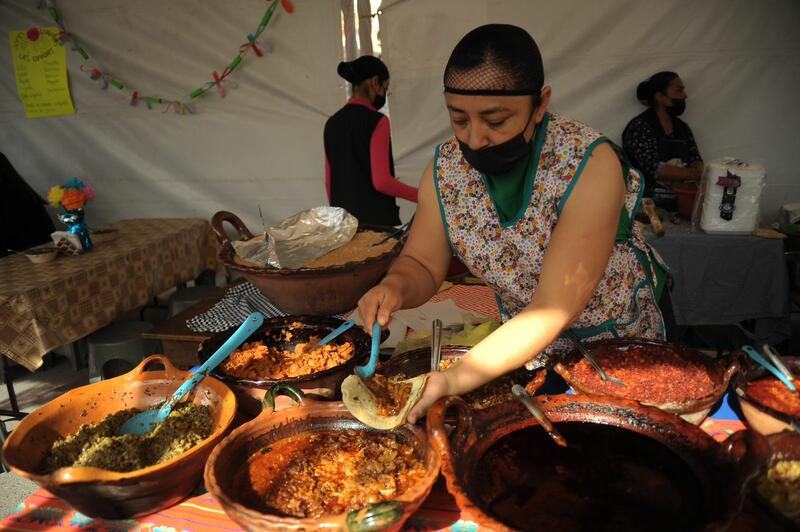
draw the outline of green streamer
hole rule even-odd
[[[205,92],[205,88],[201,87],[192,92],[190,95],[190,98],[193,99],[203,95]]]
[[[228,71],[231,72],[240,64],[242,60],[242,56],[237,56],[231,63],[227,68]]]
[[[88,60],[90,58],[89,57],[85,50],[84,50],[80,47],[76,47],[72,49],[78,53],[79,53],[84,60]]]
[[[254,35],[257,38],[266,28],[270,21],[276,9],[279,0],[274,0],[272,4],[266,11]]]
[[[50,5],[49,10],[50,14],[53,19],[56,23],[60,23],[61,19],[59,11],[54,7]]]
[[[124,89],[124,85],[119,81],[114,79],[111,79],[110,82],[111,84],[117,88],[117,89],[122,90]]]
[[[153,104],[162,104],[163,102],[164,101],[160,98],[156,97],[147,97],[146,99],[148,103]]]

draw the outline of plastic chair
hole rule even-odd
[[[146,355],[152,354],[155,350],[154,342],[143,340],[141,334],[154,328],[151,323],[134,321],[119,321],[111,324],[88,337],[89,367],[90,384],[104,379],[123,374],[139,364]]]
[[[168,319],[187,309],[210,295],[216,290],[216,286],[203,285],[199,286],[179,288],[170,297],[168,303]]]

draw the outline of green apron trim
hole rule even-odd
[[[540,158],[544,142],[546,138],[549,121],[549,114],[545,113],[542,121],[536,128],[532,158],[530,160],[529,168],[521,203],[513,219],[508,220],[504,222],[497,199],[492,192],[492,186],[489,179],[485,174],[481,174],[482,180],[493,205],[495,213],[502,228],[510,228],[521,220],[530,207],[531,200],[534,187],[535,178],[538,170]]]
[[[562,198],[557,207],[557,214],[560,216],[566,202],[579,179],[595,148],[599,145],[606,142],[611,142],[607,137],[601,136],[591,143],[586,149],[583,157]]]

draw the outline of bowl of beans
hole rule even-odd
[[[599,375],[589,362],[576,351],[569,353],[553,368],[576,392],[594,395],[604,395],[621,399],[630,399],[680,416],[691,423],[700,424],[711,409],[723,397],[731,377],[739,370],[739,363],[734,359],[726,357],[714,359],[697,350],[678,345],[638,339],[618,339],[595,342],[586,346],[607,374],[623,382],[624,386],[601,380]]]
[[[748,424],[755,430],[765,435],[777,433],[787,430],[792,430],[791,422],[800,423],[800,393],[791,391],[787,386],[758,364],[749,363],[746,370],[740,373],[735,380],[735,389],[742,411]],[[800,373],[800,357],[782,357],[787,368],[796,376]],[[794,380],[795,387],[800,391],[800,380]]]

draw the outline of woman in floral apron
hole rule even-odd
[[[544,84],[542,60],[536,43],[526,31],[515,26],[494,24],[477,28],[466,35],[453,50],[444,73],[444,91],[454,136],[438,147],[420,182],[419,205],[406,246],[381,283],[362,296],[358,308],[368,329],[376,319],[385,326],[395,310],[420,306],[436,293],[445,276],[453,253],[494,290],[504,324],[470,351],[457,366],[430,374],[423,396],[407,418],[414,423],[441,395],[461,395],[523,365],[535,366],[570,349],[569,342],[559,337],[569,328],[586,341],[618,337],[664,338],[663,321],[656,302],[661,287],[648,247],[632,222],[643,188],[642,177],[625,163],[624,156],[605,137],[582,123],[547,112],[552,89]]]

